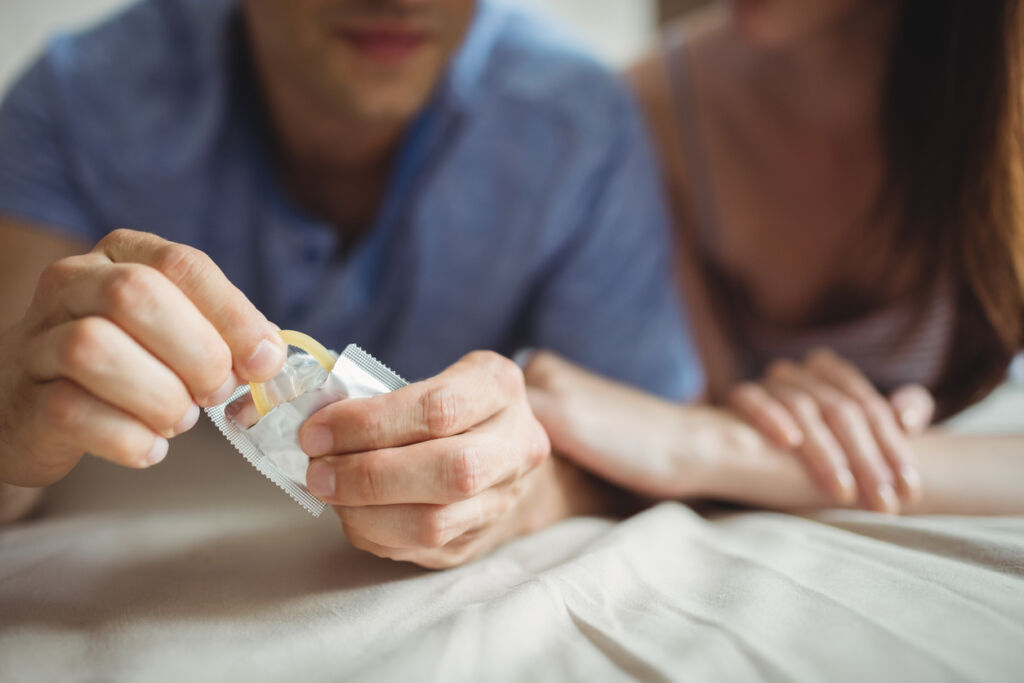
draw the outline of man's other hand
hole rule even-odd
[[[323,408],[304,424],[299,435],[303,449],[313,458],[306,476],[311,492],[334,506],[347,536],[355,546],[380,556],[416,563],[429,568],[447,568],[478,557],[504,541],[534,528],[535,513],[522,503],[543,487],[551,468],[540,466],[551,452],[548,437],[528,406],[522,371],[510,360],[491,352],[472,352],[436,377],[376,397],[344,400]]]

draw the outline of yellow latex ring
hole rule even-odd
[[[301,349],[314,358],[323,368],[329,372],[334,368],[335,359],[328,349],[307,334],[290,330],[282,330],[279,335],[287,345]],[[249,383],[250,391],[255,406],[261,416],[267,415],[273,407],[266,393],[263,383]]]

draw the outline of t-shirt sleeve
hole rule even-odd
[[[103,232],[77,179],[81,170],[76,164],[72,144],[73,132],[70,128],[70,115],[61,105],[60,92],[51,59],[45,55],[26,71],[9,92],[0,106],[0,215],[37,224],[86,243],[93,243],[101,237]]]
[[[690,333],[674,277],[667,209],[650,145],[636,109],[631,106],[618,118],[616,134],[604,142],[606,149],[601,168],[594,173],[574,233],[553,263],[531,315],[530,346],[551,349],[597,372],[672,399],[695,399],[704,389],[704,373]]]

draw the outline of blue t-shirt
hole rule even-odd
[[[507,354],[526,346],[550,348],[594,370],[672,398],[691,397],[703,388],[702,370],[686,330],[672,278],[667,216],[648,142],[635,106],[615,77],[534,18],[519,11],[481,0],[470,32],[428,105],[406,135],[386,198],[368,235],[346,250],[336,229],[295,207],[276,180],[262,109],[244,47],[238,8],[233,0],[146,0],[91,30],[55,39],[11,91],[0,109],[0,214],[40,224],[91,243],[118,227],[146,230],[205,251],[264,314],[283,327],[303,330],[335,349],[355,341],[411,380],[433,375],[472,349],[491,349]]]

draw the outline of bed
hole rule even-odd
[[[0,681],[558,680],[803,681],[1024,681],[1024,518],[889,518],[865,512],[833,511],[803,516],[721,509],[699,513],[679,503],[664,503],[624,521],[578,517],[512,543],[482,560],[450,571],[429,571],[368,556],[347,545],[332,514],[314,520],[259,475],[207,424],[175,441],[168,461],[150,471],[132,473],[91,458],[51,491],[43,509],[33,519],[0,529]],[[960,429],[1016,429],[1024,426],[1024,389],[1008,388],[957,424]]]

